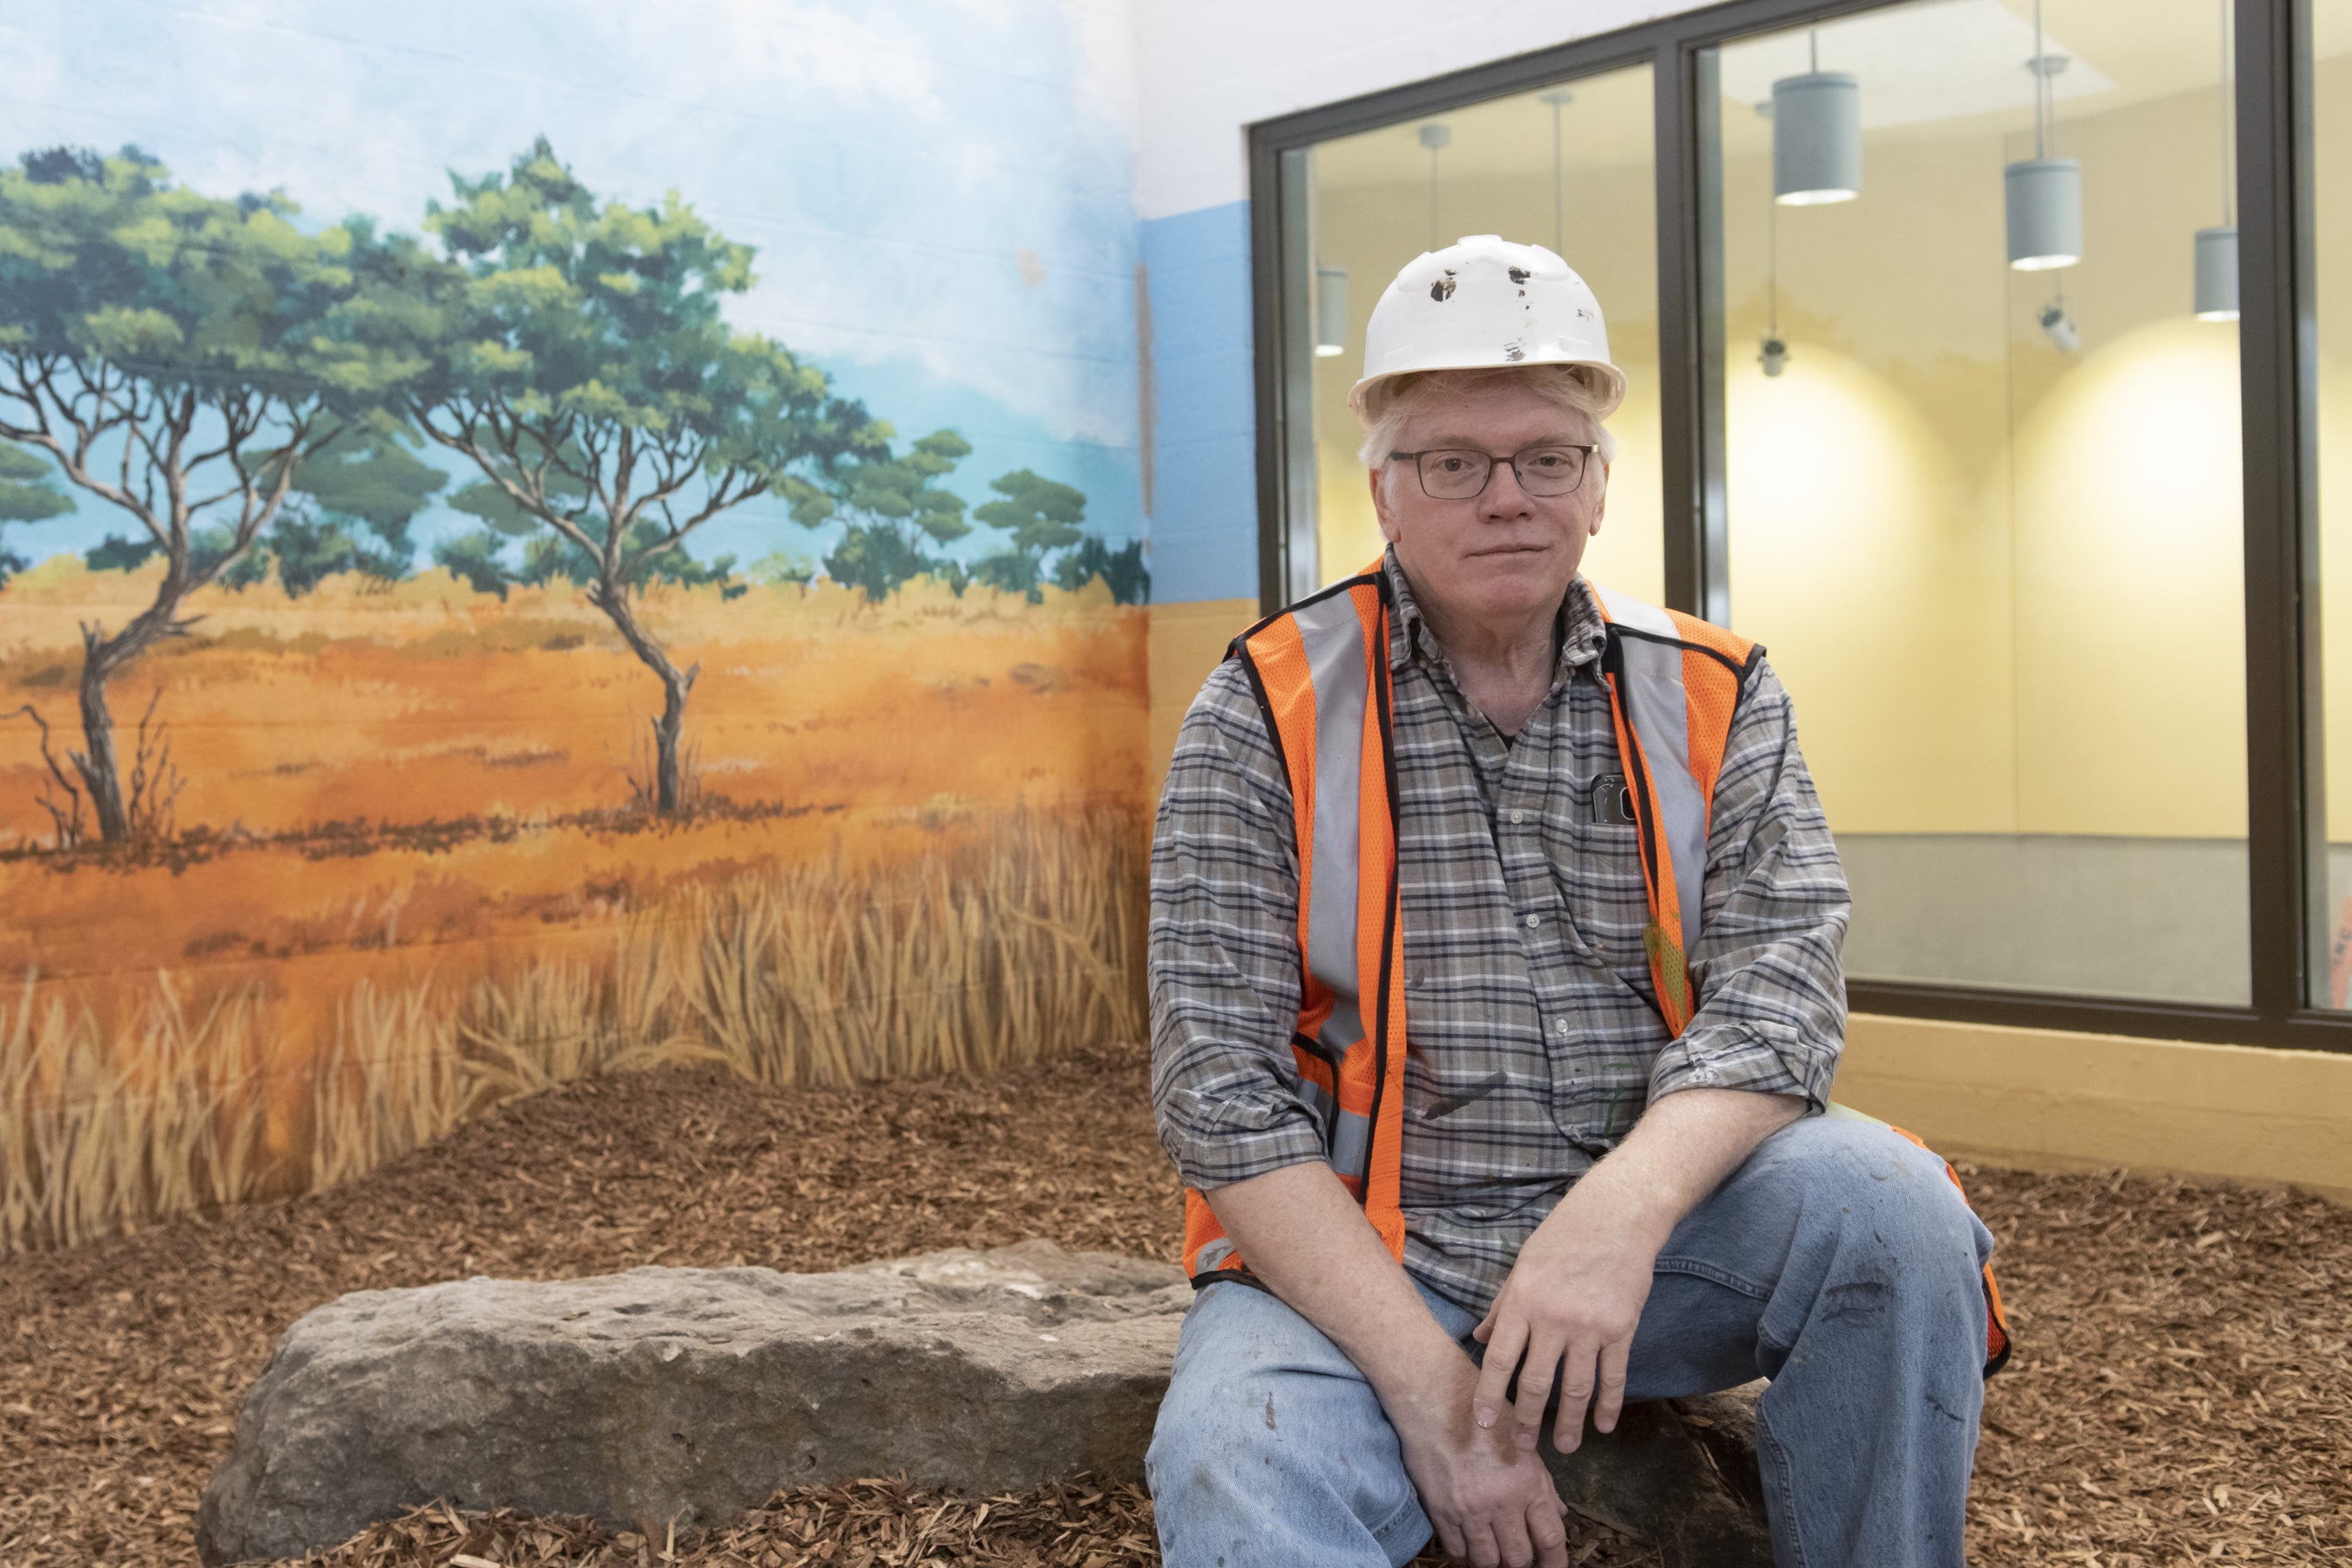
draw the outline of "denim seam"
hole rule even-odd
[[[1810,1558],[1801,1538],[1798,1503],[1794,1493],[1792,1469],[1788,1451],[1772,1432],[1768,1419],[1759,1405],[1758,1412],[1757,1428],[1760,1443],[1769,1443],[1775,1456],[1782,1514],[1786,1521],[1788,1539],[1797,1561],[1788,1568],[1804,1568]]]
[[[1699,1259],[1684,1258],[1661,1258],[1653,1266],[1654,1271],[1682,1273],[1703,1279],[1759,1300],[1769,1300],[1772,1291],[1768,1288]]]
[[[1405,1522],[1409,1514],[1423,1513],[1415,1490],[1408,1479],[1407,1497],[1391,1514],[1378,1525],[1370,1528],[1370,1535],[1385,1550],[1391,1543],[1391,1533],[1402,1524]],[[1423,1522],[1430,1523],[1424,1514]]]

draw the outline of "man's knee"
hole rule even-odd
[[[1209,1562],[1214,1554],[1197,1550],[1212,1541],[1273,1541],[1290,1530],[1309,1529],[1320,1537],[1402,1542],[1405,1557],[1419,1541],[1403,1539],[1423,1522],[1394,1435],[1370,1384],[1337,1347],[1278,1300],[1244,1285],[1213,1286],[1188,1320],[1145,1464],[1169,1562]]]
[[[1361,1381],[1351,1363],[1327,1339],[1276,1299],[1244,1284],[1214,1284],[1195,1305],[1186,1323],[1147,1458],[1149,1479],[1163,1507],[1191,1493],[1225,1488],[1250,1473],[1277,1465],[1276,1451],[1285,1446],[1284,1416],[1288,1414],[1294,1427],[1310,1421],[1309,1390],[1325,1404],[1345,1390],[1317,1385]]]
[[[1795,1196],[1801,1213],[1792,1261],[1809,1258],[1823,1270],[1822,1311],[1832,1318],[1858,1316],[1906,1299],[1971,1297],[1980,1289],[1980,1269],[1992,1247],[1990,1234],[1971,1211],[1940,1159],[1875,1121],[1834,1115],[1809,1118],[1780,1131],[1760,1151],[1771,1163],[1770,1177]]]

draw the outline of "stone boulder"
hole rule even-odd
[[[730,1521],[782,1488],[903,1472],[915,1483],[979,1494],[1021,1489],[1077,1470],[1137,1482],[1191,1290],[1173,1267],[1034,1241],[990,1251],[953,1250],[815,1276],[758,1268],[646,1268],[562,1282],[472,1280],[346,1295],[305,1315],[286,1332],[244,1404],[230,1457],[207,1487],[197,1519],[199,1553],[209,1565],[300,1555],[436,1497],[463,1507],[592,1515],[616,1528],[705,1527]],[[1590,1439],[1568,1460],[1546,1452],[1565,1499],[1585,1515],[1660,1542],[1671,1568],[1769,1564],[1755,1496],[1752,1395],[1742,1393],[1630,1408],[1616,1436]]]
[[[1756,1450],[1756,1402],[1766,1384],[1762,1381],[1712,1395],[1633,1404],[1623,1409],[1615,1432],[1603,1437],[1590,1429],[1576,1454],[1564,1457],[1553,1450],[1548,1427],[1540,1447],[1561,1499],[1584,1516],[1659,1545],[1668,1568],[1774,1568]]]
[[[461,1506],[593,1515],[614,1526],[709,1526],[735,1518],[783,1487],[905,1472],[915,1483],[985,1492],[1021,1489],[1073,1470],[1137,1480],[1191,1289],[1174,1267],[1032,1242],[986,1252],[955,1250],[815,1276],[759,1268],[638,1268],[618,1274],[548,1283],[476,1279],[413,1289],[353,1292],[305,1314],[282,1338],[239,1415],[231,1457],[207,1487],[197,1518],[199,1552],[207,1565],[296,1555],[438,1496]]]

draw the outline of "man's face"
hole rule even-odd
[[[1483,491],[1473,499],[1444,500],[1426,495],[1411,459],[1393,460],[1371,474],[1371,490],[1383,533],[1392,544],[1417,596],[1435,608],[1441,618],[1509,630],[1533,614],[1549,614],[1558,606],[1603,517],[1607,475],[1595,451],[1575,489],[1559,496],[1531,496],[1524,490],[1507,458],[1524,448],[1547,443],[1588,444],[1598,441],[1598,429],[1587,416],[1558,407],[1517,381],[1494,380],[1475,384],[1418,413],[1407,422],[1395,445],[1397,450],[1461,449],[1483,452],[1496,459]]]

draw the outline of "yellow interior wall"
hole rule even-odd
[[[2063,150],[2084,160],[2086,258],[2061,275],[2013,273],[2004,264],[2000,165],[2029,150],[1991,122],[1868,137],[1863,198],[1833,207],[1778,210],[1781,330],[1792,351],[1785,374],[1768,380],[1754,359],[1765,325],[1769,160],[1755,154],[1727,163],[1727,422],[1733,623],[1765,643],[1797,700],[1808,752],[1833,826],[1845,832],[2016,832],[2239,837],[2245,830],[2242,543],[2235,327],[2190,316],[2192,232],[2219,216],[2210,89],[2104,113],[2070,110]],[[2062,355],[2040,333],[2038,309],[2062,285],[2084,336],[2080,352]]]

